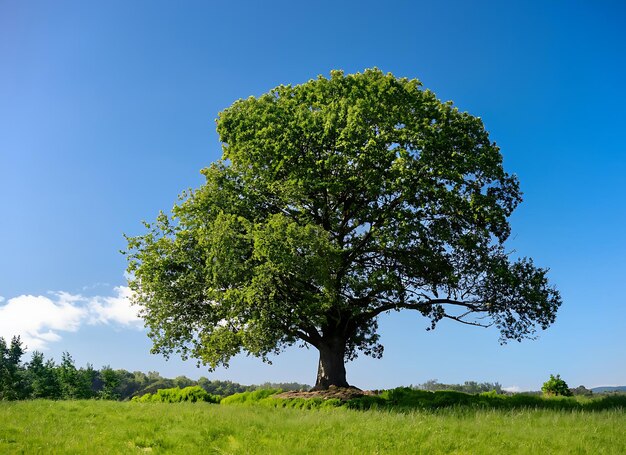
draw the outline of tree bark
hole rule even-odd
[[[330,339],[320,343],[317,347],[319,351],[319,358],[317,378],[314,390],[327,390],[330,386],[345,387],[350,387],[346,380],[345,357],[345,348],[346,344],[345,340],[339,339]]]

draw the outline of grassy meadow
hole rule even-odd
[[[337,453],[358,454],[392,453],[519,454],[557,453],[572,454],[626,454],[626,413],[620,408],[595,411],[540,409],[480,409],[461,407],[401,412],[386,410],[359,411],[342,408],[309,410],[260,406],[223,405],[203,403],[147,403],[86,400],[81,401],[33,401],[0,402],[0,453],[158,453],[327,454]]]

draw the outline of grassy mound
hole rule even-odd
[[[277,408],[319,409],[340,407],[359,410],[377,409],[398,410],[409,410],[413,409],[434,410],[443,408],[460,407],[488,409],[541,409],[594,411],[614,409],[626,410],[626,395],[616,395],[593,398],[581,397],[545,397],[521,394],[509,395],[500,395],[494,392],[490,392],[473,395],[454,391],[440,391],[432,392],[403,387],[384,391],[377,394],[364,394],[358,397],[343,400],[340,395],[334,397],[330,395],[305,397],[289,397],[279,396],[281,389],[267,389],[241,393],[222,399],[221,403],[227,405],[258,405]]]

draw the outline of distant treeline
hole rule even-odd
[[[424,383],[413,386],[409,386],[413,389],[432,391],[450,390],[472,394],[482,393],[494,391],[499,394],[505,393],[504,392],[501,385],[497,382],[492,383],[486,382],[479,383],[474,381],[467,381],[462,384],[446,384],[438,382],[438,380],[430,380]]]
[[[504,390],[501,385],[497,382],[492,383],[488,382],[484,382],[466,381],[462,384],[446,384],[438,382],[438,380],[429,380],[422,384],[412,385],[409,387],[415,390],[438,391],[453,391],[462,392],[470,394],[477,394],[490,392],[494,391],[498,394],[502,394],[511,393]],[[577,387],[569,389],[572,395],[579,396],[589,396],[593,395],[593,391],[581,385]],[[542,391],[521,392],[525,395],[542,395]]]
[[[88,363],[85,367],[77,368],[71,355],[67,352],[63,353],[60,364],[56,364],[53,359],[45,359],[43,354],[37,351],[33,352],[30,361],[23,362],[22,357],[27,353],[19,337],[14,337],[9,344],[0,336],[0,400],[16,400],[41,398],[52,399],[93,399],[126,400],[162,389],[201,386],[207,393],[224,397],[237,393],[255,390],[261,388],[279,388],[285,390],[308,390],[311,386],[295,383],[268,383],[248,386],[229,381],[210,380],[204,377],[195,380],[182,376],[171,379],[162,377],[158,372],[151,371],[146,374],[139,371],[130,372],[123,369],[116,369],[106,366],[98,370]]]

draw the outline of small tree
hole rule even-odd
[[[61,397],[64,399],[77,399],[79,394],[79,382],[78,371],[75,366],[74,361],[69,352],[63,352],[61,363],[56,370],[58,380],[60,385],[61,393]]]
[[[76,393],[75,398],[80,399],[86,399],[93,398],[97,393],[98,371],[95,370],[92,365],[88,363],[85,368],[78,369],[76,373]]]
[[[31,394],[31,398],[39,398],[58,399],[61,395],[61,391],[59,381],[55,372],[56,366],[53,360],[44,361],[44,354],[38,351],[34,351],[31,360],[27,366],[27,372],[32,389]]]
[[[572,396],[572,393],[569,388],[566,382],[562,379],[558,373],[555,377],[551,373],[550,379],[543,384],[542,388],[542,392],[547,396]]]
[[[120,396],[117,390],[121,382],[121,378],[119,374],[108,365],[103,367],[100,371],[100,377],[103,383],[102,390],[100,390],[99,395],[100,398],[110,400],[114,400],[119,399]]]
[[[21,364],[21,357],[25,354],[26,350],[19,336],[14,336],[8,346],[4,338],[0,337],[0,400],[13,400],[23,398],[28,394],[28,385],[25,380],[24,371]]]
[[[320,351],[316,389],[347,385],[345,364],[360,352],[380,359],[383,349],[377,332],[379,315],[394,311],[411,310],[429,319],[431,330],[444,319],[474,326],[499,328],[502,342],[533,337],[537,329],[546,329],[554,320],[561,301],[559,293],[548,283],[547,269],[537,268],[530,259],[510,260],[504,244],[511,230],[507,219],[521,200],[517,177],[504,172],[499,148],[490,140],[481,120],[440,101],[416,80],[401,79],[374,69],[346,76],[340,70],[298,86],[281,86],[260,97],[240,100],[218,115],[217,129],[223,144],[223,158],[202,171],[207,181],[200,189],[183,194],[171,217],[161,214],[145,235],[128,238],[130,285],[154,343],[153,352],[195,357],[212,368],[223,365],[242,350],[268,361],[268,356],[298,342],[310,345]]]

